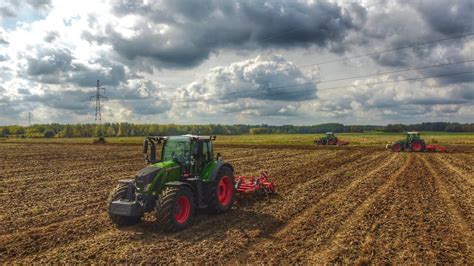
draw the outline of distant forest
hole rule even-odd
[[[102,136],[109,137],[115,136],[120,137],[136,136],[163,135],[197,134],[206,135],[212,134],[223,135],[262,134],[305,134],[320,133],[331,131],[338,133],[345,132],[359,132],[376,131],[389,132],[422,131],[459,132],[474,132],[474,123],[467,124],[440,122],[433,123],[425,123],[409,125],[397,124],[390,124],[386,126],[360,125],[345,125],[337,123],[331,123],[308,126],[295,126],[291,125],[273,126],[264,124],[260,125],[245,125],[241,124],[233,125],[222,125],[218,124],[202,125],[148,124],[116,123],[106,123],[102,125]],[[94,124],[37,124],[29,126],[0,126],[0,136],[5,137],[51,138],[56,137],[64,138],[79,137],[94,137],[100,135],[100,129]]]

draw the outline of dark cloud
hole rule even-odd
[[[47,48],[41,46],[36,48],[37,50],[36,54],[32,57],[27,57],[27,67],[26,71],[28,75],[33,76],[48,76],[53,75],[57,76],[61,72],[71,69],[73,56],[71,55],[71,51],[65,48]]]
[[[443,97],[428,97],[424,98],[416,98],[408,100],[406,103],[410,104],[423,105],[440,105],[459,104],[463,104],[468,102],[467,100],[461,99],[447,99]]]
[[[4,6],[5,7],[0,7],[0,17],[1,19],[5,19],[9,18],[16,17],[16,13],[10,7]]]
[[[35,10],[49,10],[53,7],[52,6],[51,0],[4,0],[2,3],[2,7],[0,7],[0,18],[9,18],[16,17],[17,15],[17,10],[21,10],[19,9],[26,7],[24,6],[29,7]]]
[[[90,96],[92,93],[92,91],[85,91],[74,89],[55,90],[47,89],[43,89],[42,95],[36,94],[23,95],[23,100],[30,102],[40,103],[52,108],[57,109],[68,110],[73,111],[78,114],[85,114],[89,112],[91,108]]]
[[[50,43],[54,42],[59,36],[59,33],[56,31],[49,31],[44,38],[44,41]]]
[[[4,54],[0,54],[0,62],[7,61],[11,58],[7,55],[5,54]]]
[[[318,1],[314,3],[279,1],[273,1],[269,2],[244,0],[240,1],[201,1],[197,2],[169,0],[157,2],[149,1],[145,5],[144,1],[114,1],[113,9],[117,15],[135,14],[139,17],[132,29],[136,33],[131,37],[126,37],[113,25],[109,25],[103,34],[84,33],[83,37],[88,40],[94,40],[100,43],[106,42],[112,45],[116,52],[128,60],[139,61],[145,59],[150,59],[159,67],[169,67],[173,68],[194,66],[208,58],[210,54],[224,48],[243,49],[252,49],[270,47],[288,48],[313,46],[334,48],[340,50],[336,44],[345,38],[348,31],[354,28],[353,19],[350,12],[344,12],[342,8],[336,4],[323,1]],[[359,20],[364,18],[359,11],[356,16]]]
[[[455,35],[459,34],[470,33],[474,31],[474,2],[471,0],[458,0],[456,1],[410,1],[406,3],[414,6],[429,25],[434,31],[447,35]]]
[[[34,80],[44,83],[53,84],[71,83],[76,84],[82,87],[91,87],[95,85],[95,81],[99,79],[103,85],[108,85],[115,86],[126,79],[126,73],[123,65],[115,64],[103,59],[97,60],[90,66],[81,63],[75,62],[72,53],[70,49],[50,46],[38,46],[33,48],[36,52],[32,55],[26,56],[27,65],[24,75],[28,76]]]

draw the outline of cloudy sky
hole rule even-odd
[[[232,0],[188,0],[112,0],[108,1],[92,0],[71,1],[57,0],[3,0],[0,4],[0,124],[28,124],[28,112],[32,113],[34,123],[94,123],[95,104],[90,99],[98,78],[106,90],[104,94],[108,99],[103,105],[103,121],[112,122],[197,124],[212,123],[289,124],[306,125],[330,122],[349,124],[378,124],[441,121],[474,122],[474,1],[470,0],[307,0]]]

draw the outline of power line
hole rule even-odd
[[[347,88],[366,86],[376,85],[390,83],[394,83],[410,81],[415,81],[428,79],[433,78],[441,78],[453,76],[470,74],[474,73],[474,71],[469,71],[467,72],[461,72],[445,74],[423,77],[412,78],[397,80],[393,80],[376,82],[361,84],[342,86],[333,87],[325,88],[319,88],[318,91],[327,90]],[[264,95],[267,96],[301,93],[314,91],[314,87],[310,89],[300,90],[285,92],[274,92],[270,94]],[[205,102],[213,100],[211,99],[189,99],[191,100],[186,100],[172,101],[175,102],[181,102],[185,103],[192,102]],[[129,101],[148,100],[152,100],[157,98],[141,98],[137,99],[122,99],[120,100],[118,99],[114,101]],[[298,84],[292,85],[292,87],[299,87],[318,84],[315,82],[310,82],[312,83]],[[244,98],[251,96],[259,96],[258,94],[256,95],[248,95]],[[220,95],[225,96],[226,94]],[[212,95],[215,96],[220,96],[218,95]],[[262,92],[261,90],[257,92]]]
[[[347,88],[366,86],[376,85],[388,83],[394,83],[410,81],[415,81],[428,79],[433,78],[441,78],[459,75],[472,74],[474,71],[470,71],[466,72],[452,73],[447,74],[431,76],[427,77],[412,78],[399,80],[394,80],[377,82],[362,84],[343,86],[324,88],[319,88],[318,91],[327,90]],[[300,90],[285,92],[276,92],[268,94],[264,96],[269,96],[289,94],[301,93],[314,91],[314,87],[310,89]],[[295,85],[292,87],[313,85],[317,82],[313,82],[311,83],[302,84],[298,85]],[[204,100],[197,100],[181,101],[184,102],[188,102],[197,101],[195,102],[204,101],[209,101],[209,99]],[[256,95],[248,95],[251,96],[259,96],[258,94]]]
[[[267,90],[271,90],[283,88],[295,87],[304,85],[308,85],[326,83],[353,79],[364,78],[382,75],[383,75],[406,72],[410,71],[427,69],[432,68],[445,66],[461,64],[465,63],[474,62],[474,60],[465,60],[467,61],[462,61],[451,63],[447,63],[435,65],[423,66],[424,67],[411,68],[400,70],[377,73],[367,75],[347,77],[348,78],[343,78],[328,80],[317,81],[303,84],[294,84],[283,86],[274,87],[270,87],[262,89],[251,90],[243,91],[228,93],[226,95],[230,94],[234,95],[235,94],[239,94],[256,91]]]
[[[406,46],[397,47],[384,50],[380,50],[364,54],[357,55],[331,60],[310,64],[298,66],[277,70],[274,71],[278,72],[282,72],[290,70],[306,68],[315,66],[319,66],[332,63],[344,61],[364,57],[384,53],[400,50],[418,47],[439,42],[468,37],[474,35],[474,31],[473,33],[467,33],[469,34],[458,35],[445,38],[421,43],[414,44]],[[216,81],[218,82],[238,80],[243,78],[230,78],[228,79],[223,79]]]
[[[416,43],[411,45],[396,47],[384,50],[380,50],[368,53],[357,55],[331,60],[299,66],[295,66],[287,68],[274,70],[276,72],[282,72],[290,70],[301,69],[315,66],[319,66],[332,63],[344,61],[373,55],[390,52],[400,50],[418,47],[439,42],[442,42],[450,40],[468,37],[474,35],[474,32],[465,34],[452,36],[450,37],[434,40],[421,43]],[[213,81],[219,83],[226,82],[236,80],[244,80],[244,78],[238,77],[234,78],[224,78]],[[169,89],[161,89],[164,90],[175,90],[175,88],[171,88]]]

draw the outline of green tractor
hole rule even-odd
[[[348,145],[349,143],[349,142],[341,140],[338,139],[333,132],[326,132],[326,135],[314,141],[317,145]]]
[[[418,132],[407,132],[406,134],[406,138],[402,140],[397,141],[390,144],[389,147],[392,151],[396,152],[407,151],[421,152],[426,150],[426,144],[424,140],[420,137],[420,133]]]
[[[182,136],[158,137],[147,137],[144,142],[143,149],[148,166],[139,171],[134,179],[119,180],[117,187],[112,191],[108,200],[108,213],[112,222],[119,226],[133,225],[140,222],[145,213],[155,211],[158,224],[166,231],[175,231],[183,229],[190,223],[196,209],[208,209],[212,212],[217,213],[226,212],[232,207],[236,190],[233,167],[228,163],[222,160],[219,153],[215,158],[213,152],[213,141],[216,136],[205,136],[186,135]],[[161,157],[157,160],[156,151],[158,144],[162,144]]]
[[[408,151],[418,152],[429,151],[427,152],[435,151],[446,152],[447,148],[446,146],[431,144],[426,144],[424,140],[420,136],[420,132],[407,132],[405,139],[390,143],[386,145],[386,148],[390,149],[395,152]]]

